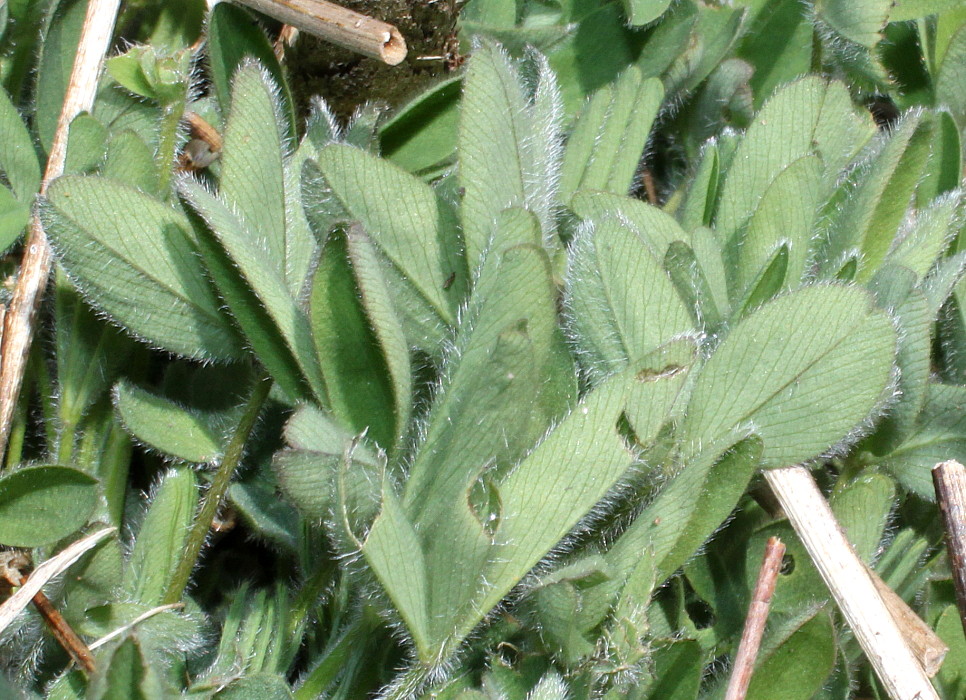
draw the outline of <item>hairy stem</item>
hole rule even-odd
[[[163,599],[161,604],[170,604],[179,602],[187,586],[215,516],[230,484],[232,475],[242,459],[245,445],[271,389],[272,382],[264,375],[256,379],[254,388],[239,422],[226,449],[224,457],[216,472],[187,538],[185,549]]]

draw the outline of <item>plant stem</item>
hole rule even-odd
[[[222,500],[230,484],[232,475],[242,459],[244,448],[272,386],[272,382],[264,374],[256,378],[255,384],[242,416],[227,446],[224,457],[216,472],[187,538],[184,554],[180,560],[161,604],[169,604],[180,602]]]
[[[939,696],[904,638],[902,633],[862,562],[855,553],[844,532],[808,471],[802,466],[765,470],[765,477],[855,635],[880,680],[893,700],[939,700]]]
[[[932,471],[934,485],[945,529],[948,552],[958,607],[963,627],[966,633],[966,467],[953,459],[936,465]]]
[[[37,313],[51,268],[51,251],[39,217],[37,213],[32,216],[19,276],[5,321],[2,347],[0,351],[0,455],[5,451],[22,384]],[[52,146],[41,185],[41,194],[45,193],[50,182],[63,173],[69,124],[78,113],[91,110],[95,96],[101,62],[110,42],[120,0],[89,0],[79,43]]]
[[[727,690],[725,700],[744,700],[749,686],[757,655],[763,635],[772,597],[780,571],[786,546],[776,537],[770,537],[767,542],[763,559],[747,615],[744,628],[735,659],[734,666]]]
[[[160,123],[159,139],[156,157],[156,164],[158,175],[159,191],[164,199],[170,199],[170,185],[175,162],[179,125],[187,105],[185,96],[162,106],[163,113]]]

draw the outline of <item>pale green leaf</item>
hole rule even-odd
[[[516,209],[506,211],[499,219],[499,247],[489,255],[484,277],[479,280],[457,340],[460,358],[430,413],[426,436],[411,470],[404,500],[410,513],[447,508],[465,491],[486,465],[504,471],[542,436],[552,421],[567,409],[572,393],[545,379],[555,371],[567,374],[573,387],[574,368],[560,365],[560,357],[566,354],[556,319],[555,290],[547,257],[543,250],[526,241],[539,236],[536,220],[529,213]]]
[[[759,464],[762,447],[760,440],[752,438],[739,441],[732,445],[711,446],[702,454],[687,463],[622,535],[607,554],[608,563],[620,570],[629,571],[642,554],[653,559],[654,585],[660,585],[690,558],[732,512]]]
[[[527,695],[526,700],[569,700],[570,696],[570,689],[560,674],[554,671],[550,671],[542,677],[538,683]]]
[[[0,185],[0,250],[6,250],[21,236],[30,220],[30,207],[18,201],[6,186]]]
[[[845,87],[839,83],[828,83],[814,76],[804,78],[785,86],[772,96],[755,118],[738,147],[723,183],[715,225],[723,241],[728,242],[735,232],[746,224],[774,179],[794,162],[805,156],[815,154],[822,160],[826,182],[833,183],[842,167],[875,132],[871,118],[861,118],[856,115]]]
[[[538,216],[545,240],[553,234],[552,209],[554,201],[553,185],[558,167],[552,147],[557,136],[556,109],[541,109],[541,100],[554,106],[556,90],[553,77],[543,60],[539,62],[536,93],[532,96],[525,93],[518,71],[503,50],[491,44],[484,44],[475,51],[466,76],[460,118],[458,149],[460,160],[459,180],[465,192],[461,210],[467,262],[470,270],[476,270],[493,232],[496,214],[508,207],[525,207]]]
[[[625,195],[631,187],[653,123],[664,96],[664,89],[657,78],[643,79],[638,69],[632,66],[617,79],[612,86],[605,86],[594,94],[579,117],[569,138],[563,160],[559,190],[560,199],[567,202],[576,190],[595,190]]]
[[[938,684],[945,692],[945,697],[958,697],[966,693],[966,643],[960,615],[955,605],[949,605],[944,609],[935,622],[935,631],[949,648],[947,659],[940,669],[937,678]]]
[[[883,459],[883,464],[897,479],[904,486],[926,500],[935,500],[935,495],[930,470],[941,461],[961,458],[966,448],[966,389],[957,385],[929,384],[924,404],[913,432],[901,445]]]
[[[846,533],[849,541],[858,556],[868,564],[872,564],[879,551],[879,547],[895,503],[896,488],[892,480],[887,476],[876,472],[862,475],[842,488],[834,491],[829,502],[834,514]]]
[[[182,554],[190,525],[193,519],[198,498],[197,484],[193,472],[185,467],[168,471],[154,489],[150,505],[138,531],[121,584],[122,589],[131,599],[146,605],[160,605],[169,581]]]
[[[643,240],[631,229],[616,219],[608,217],[592,228],[585,227],[571,248],[569,299],[573,312],[573,321],[579,344],[596,371],[609,374],[645,356],[674,337],[689,332],[693,326],[691,316],[659,260],[651,252]]]
[[[821,198],[826,187],[822,180],[822,166],[818,157],[809,155],[794,161],[776,176],[763,194],[738,245],[738,262],[735,292],[742,295],[780,247],[785,246],[788,254],[787,271],[785,275],[785,287],[796,287],[804,273],[810,250],[813,228]]]
[[[219,700],[290,700],[293,696],[291,690],[283,677],[272,673],[254,673],[243,677],[231,683],[213,696]]]
[[[830,262],[834,262],[853,249],[861,251],[856,279],[863,281],[870,279],[886,257],[914,195],[928,158],[933,124],[919,113],[910,113],[904,117],[886,141],[854,191],[845,202],[841,213],[835,220],[829,233],[829,244],[822,256]]]
[[[623,2],[630,26],[639,26],[647,24],[657,19],[666,11],[670,4],[670,0],[623,0]]]
[[[263,235],[250,229],[246,223],[237,217],[233,208],[219,197],[215,197],[196,181],[185,179],[181,184],[181,191],[191,204],[205,219],[220,244],[236,267],[243,282],[264,308],[316,397],[325,397],[324,383],[315,353],[308,320],[297,298],[292,295],[285,279],[283,265],[265,251],[271,247]],[[229,298],[229,304],[258,353],[260,348],[250,329],[239,314],[238,304],[232,305]],[[278,379],[276,366],[265,361],[268,367]],[[260,356],[265,359],[266,355],[260,351]],[[299,380],[291,378],[293,384]]]
[[[125,427],[137,440],[166,454],[189,462],[210,463],[217,459],[222,452],[225,439],[218,431],[216,417],[185,408],[168,399],[151,393],[125,382],[120,382],[115,389],[114,398],[115,407]]]
[[[900,237],[888,255],[887,262],[902,266],[913,271],[919,280],[923,279],[960,228],[961,222],[959,193],[939,198],[926,207],[919,210],[908,228],[900,233]]]
[[[674,218],[660,209],[638,199],[606,192],[579,191],[572,197],[569,206],[582,220],[600,221],[606,218],[614,218],[622,221],[634,230],[655,256],[662,258],[673,241],[689,241],[690,237],[682,228]]]
[[[932,114],[935,123],[928,160],[923,177],[917,187],[916,196],[918,206],[926,206],[937,197],[957,189],[960,185],[962,169],[962,141],[954,118],[947,110]]]
[[[871,49],[881,38],[893,3],[889,0],[819,0],[816,4],[816,9],[821,19],[828,23],[838,33],[849,40]]]
[[[232,83],[232,100],[225,128],[219,185],[219,196],[248,232],[255,236],[261,249],[260,253],[280,274],[288,288],[298,295],[305,278],[294,281],[287,279],[287,228],[283,158],[286,142],[275,87],[266,71],[251,61],[242,64],[235,74]]]
[[[97,479],[76,469],[59,466],[44,466],[21,469],[0,478],[0,543],[13,547],[34,547],[50,544],[71,534],[86,524],[97,503]]]
[[[897,335],[887,315],[871,308],[871,298],[861,289],[831,286],[808,287],[775,299],[739,323],[724,340],[698,375],[682,430],[687,454],[695,454],[743,426],[764,440],[763,462],[767,466],[788,466],[818,456],[846,438],[872,414],[891,386]],[[823,406],[822,421],[814,420],[814,406]]]
[[[330,145],[319,153],[317,164],[321,181],[309,180],[311,190],[323,190],[314,196],[325,203],[326,198],[335,199],[342,211],[328,212],[337,221],[359,221],[368,235],[401,276],[401,282],[412,289],[419,303],[435,316],[437,323],[454,324],[456,304],[447,294],[446,281],[452,271],[463,272],[465,264],[453,260],[451,243],[442,239],[453,232],[440,230],[439,222],[440,212],[432,189],[404,171],[361,150],[342,145]]]
[[[899,331],[896,361],[898,371],[897,388],[899,395],[868,442],[869,446],[877,455],[887,454],[901,443],[913,430],[927,391],[931,369],[932,332],[935,314],[924,295],[917,291],[912,291],[908,296],[894,305],[887,306],[880,301],[879,306],[891,310],[897,321]]]
[[[889,16],[890,22],[902,22],[914,19],[918,19],[944,12],[961,6],[960,0],[900,0],[893,3]]]
[[[107,179],[75,176],[59,178],[49,189],[42,215],[47,233],[61,264],[86,297],[131,333],[151,343],[189,357],[231,359],[242,355],[240,344],[202,268],[190,222],[181,212],[129,187]]]
[[[347,487],[354,492],[366,492],[366,483],[382,472],[382,463],[376,451],[364,442],[356,440],[354,435],[315,406],[308,404],[300,408],[286,425],[285,433],[286,441],[292,448],[277,452],[273,461],[273,468],[283,492],[309,517],[320,518],[329,515],[335,505],[336,477],[345,455],[349,455],[351,467],[345,470],[343,478],[351,482]]]
[[[150,147],[133,130],[123,130],[108,142],[106,156],[100,174],[131,186],[150,194],[158,194],[158,176],[153,153]]]
[[[71,121],[69,129],[66,160],[64,166],[64,174],[84,174],[92,172],[103,159],[109,134],[107,128],[98,119],[83,111]]]
[[[962,76],[966,66],[966,24],[963,24],[950,39],[935,78],[935,86],[936,102],[949,108],[959,125],[961,130],[966,122],[966,88],[963,84]]]
[[[639,439],[646,444],[653,440],[676,400],[686,373],[653,366],[663,358],[659,356],[632,366],[607,380],[575,408],[571,413],[500,485],[503,510],[494,553],[483,577],[492,587],[487,590],[478,609],[481,616],[495,605],[526,572],[574,527],[625,473],[633,458],[619,434],[617,421],[624,407],[651,405],[645,421],[638,419]]]
[[[382,509],[372,526],[362,547],[363,554],[402,617],[422,658],[432,658],[435,650],[430,647],[429,629],[432,621],[428,616],[430,573],[426,568],[421,544],[414,526],[405,514],[389,483],[383,489]]]

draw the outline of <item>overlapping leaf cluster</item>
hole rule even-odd
[[[595,8],[476,0],[465,9],[463,35],[477,37],[464,75],[432,89],[384,123],[370,109],[340,127],[320,100],[300,131],[280,64],[240,9],[220,4],[208,19],[210,95],[194,99],[186,40],[201,16],[160,14],[150,45],[113,58],[95,110],[72,123],[68,168],[38,205],[58,262],[49,363],[37,355],[43,434],[39,456],[0,476],[0,543],[44,550],[97,521],[125,528],[79,564],[60,601],[69,620],[88,639],[123,630],[97,653],[97,673],[67,672],[50,644],[44,662],[27,660],[39,632],[20,626],[20,679],[54,697],[293,697],[345,696],[697,698],[723,696],[723,675],[708,672],[736,646],[762,543],[780,533],[791,551],[749,697],[840,698],[875,683],[789,526],[761,494],[757,471],[801,462],[814,466],[859,553],[906,599],[925,596],[924,615],[953,646],[964,647],[937,551],[929,468],[963,448],[961,193],[961,116],[946,66],[955,64],[960,11],[918,2],[895,8],[827,2],[785,25],[795,1],[731,7],[627,1]],[[251,406],[239,406],[263,375],[274,385],[242,471],[228,492],[234,518],[275,548],[274,571],[244,560],[259,580],[228,592],[209,572],[230,567],[217,546],[189,596],[178,579],[203,484],[230,453]],[[930,88],[884,131],[855,100],[871,84],[891,89],[896,59],[881,44],[914,31],[929,51]],[[23,228],[39,175],[31,134],[5,97],[0,112],[16,143],[0,147],[11,239]],[[223,128],[224,152],[204,174],[172,173],[180,116],[189,106]],[[689,166],[667,165],[663,207],[637,199],[641,161],[656,131]],[[771,58],[774,25],[816,36],[804,54]],[[76,31],[77,2],[54,13],[46,37]],[[966,672],[949,663],[938,683],[952,699]],[[24,416],[13,454],[31,454]],[[152,482],[143,508],[128,480],[143,481]],[[799,74],[818,64],[849,80]],[[39,115],[32,126],[43,144],[50,129]],[[43,56],[38,80],[54,80]],[[423,125],[427,103],[443,109]]]

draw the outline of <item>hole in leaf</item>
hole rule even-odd
[[[685,603],[685,609],[688,615],[694,623],[697,629],[704,629],[712,627],[716,621],[716,617],[712,608],[707,602],[698,598],[693,598]]]

